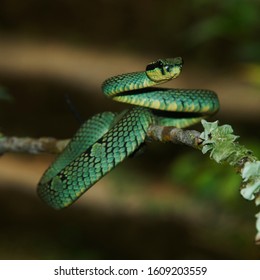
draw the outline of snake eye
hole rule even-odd
[[[167,65],[163,68],[168,72],[170,72],[171,71],[171,67],[168,65]]]

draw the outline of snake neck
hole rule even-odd
[[[132,73],[124,74],[116,76],[109,78],[103,82],[102,86],[102,90],[106,96],[111,97],[112,97],[121,93],[125,92],[139,89],[153,86],[158,84],[158,82],[155,82],[148,78],[145,72],[134,72]]]

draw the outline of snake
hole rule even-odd
[[[135,106],[120,113],[106,112],[98,113],[83,123],[67,145],[45,172],[39,182],[37,190],[38,194],[42,200],[55,209],[61,209],[70,205],[105,175],[121,162],[134,153],[145,141],[150,125],[173,126],[179,128],[184,128],[194,124],[218,111],[219,107],[219,101],[217,95],[214,91],[203,89],[184,89],[157,87],[161,84],[178,77],[183,67],[183,60],[180,56],[175,58],[159,59],[146,65],[145,71],[141,71],[122,74],[108,78],[102,85],[102,91],[108,97],[116,101],[130,104]]]

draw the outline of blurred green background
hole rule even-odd
[[[64,100],[67,94],[84,119],[104,110],[119,111],[129,106],[117,103],[103,97],[100,86],[105,78],[119,73],[143,70],[146,64],[158,58],[180,56],[184,58],[185,64],[181,77],[165,86],[171,87],[208,88],[216,91],[220,97],[221,110],[212,120],[218,119],[221,124],[227,123],[233,126],[235,133],[241,136],[240,141],[260,157],[260,109],[260,1],[235,0],[219,1],[191,0],[187,1],[109,0],[83,1],[50,0],[2,0],[0,12],[0,84],[13,97],[12,101],[2,101],[0,105],[1,132],[5,135],[70,138],[79,126]],[[240,178],[230,167],[217,165],[199,152],[186,147],[151,142],[142,156],[127,160],[102,179],[74,205],[66,210],[56,211],[50,209],[40,201],[35,192],[37,183],[53,157],[48,155],[2,155],[0,163],[0,259],[259,259],[260,248],[254,245],[256,207],[239,195]],[[196,129],[201,130],[201,126],[197,124]]]

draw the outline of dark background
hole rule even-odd
[[[182,56],[185,62],[182,74],[177,80],[169,83],[168,87],[207,88],[217,91],[221,104],[221,111],[211,119],[230,124],[241,137],[239,141],[260,156],[259,140],[260,94],[260,2],[243,0],[217,1],[193,0],[188,1],[108,0],[87,1],[77,0],[32,1],[2,0],[0,12],[0,83],[13,99],[3,100],[0,105],[1,132],[5,135],[68,138],[80,127],[65,102],[65,96],[68,95],[84,120],[96,113],[106,110],[119,111],[129,106],[117,103],[103,97],[100,86],[105,78],[117,74],[145,69],[146,64],[158,58]],[[230,167],[216,164],[200,153],[189,148],[167,144],[151,143],[142,156],[127,160],[102,179],[77,202],[70,208],[60,211],[50,209],[40,201],[35,192],[37,183],[54,156],[6,154],[0,158],[0,259],[259,259],[260,249],[254,244],[256,207],[239,195],[240,177]],[[197,124],[196,129],[201,130],[201,126]]]

